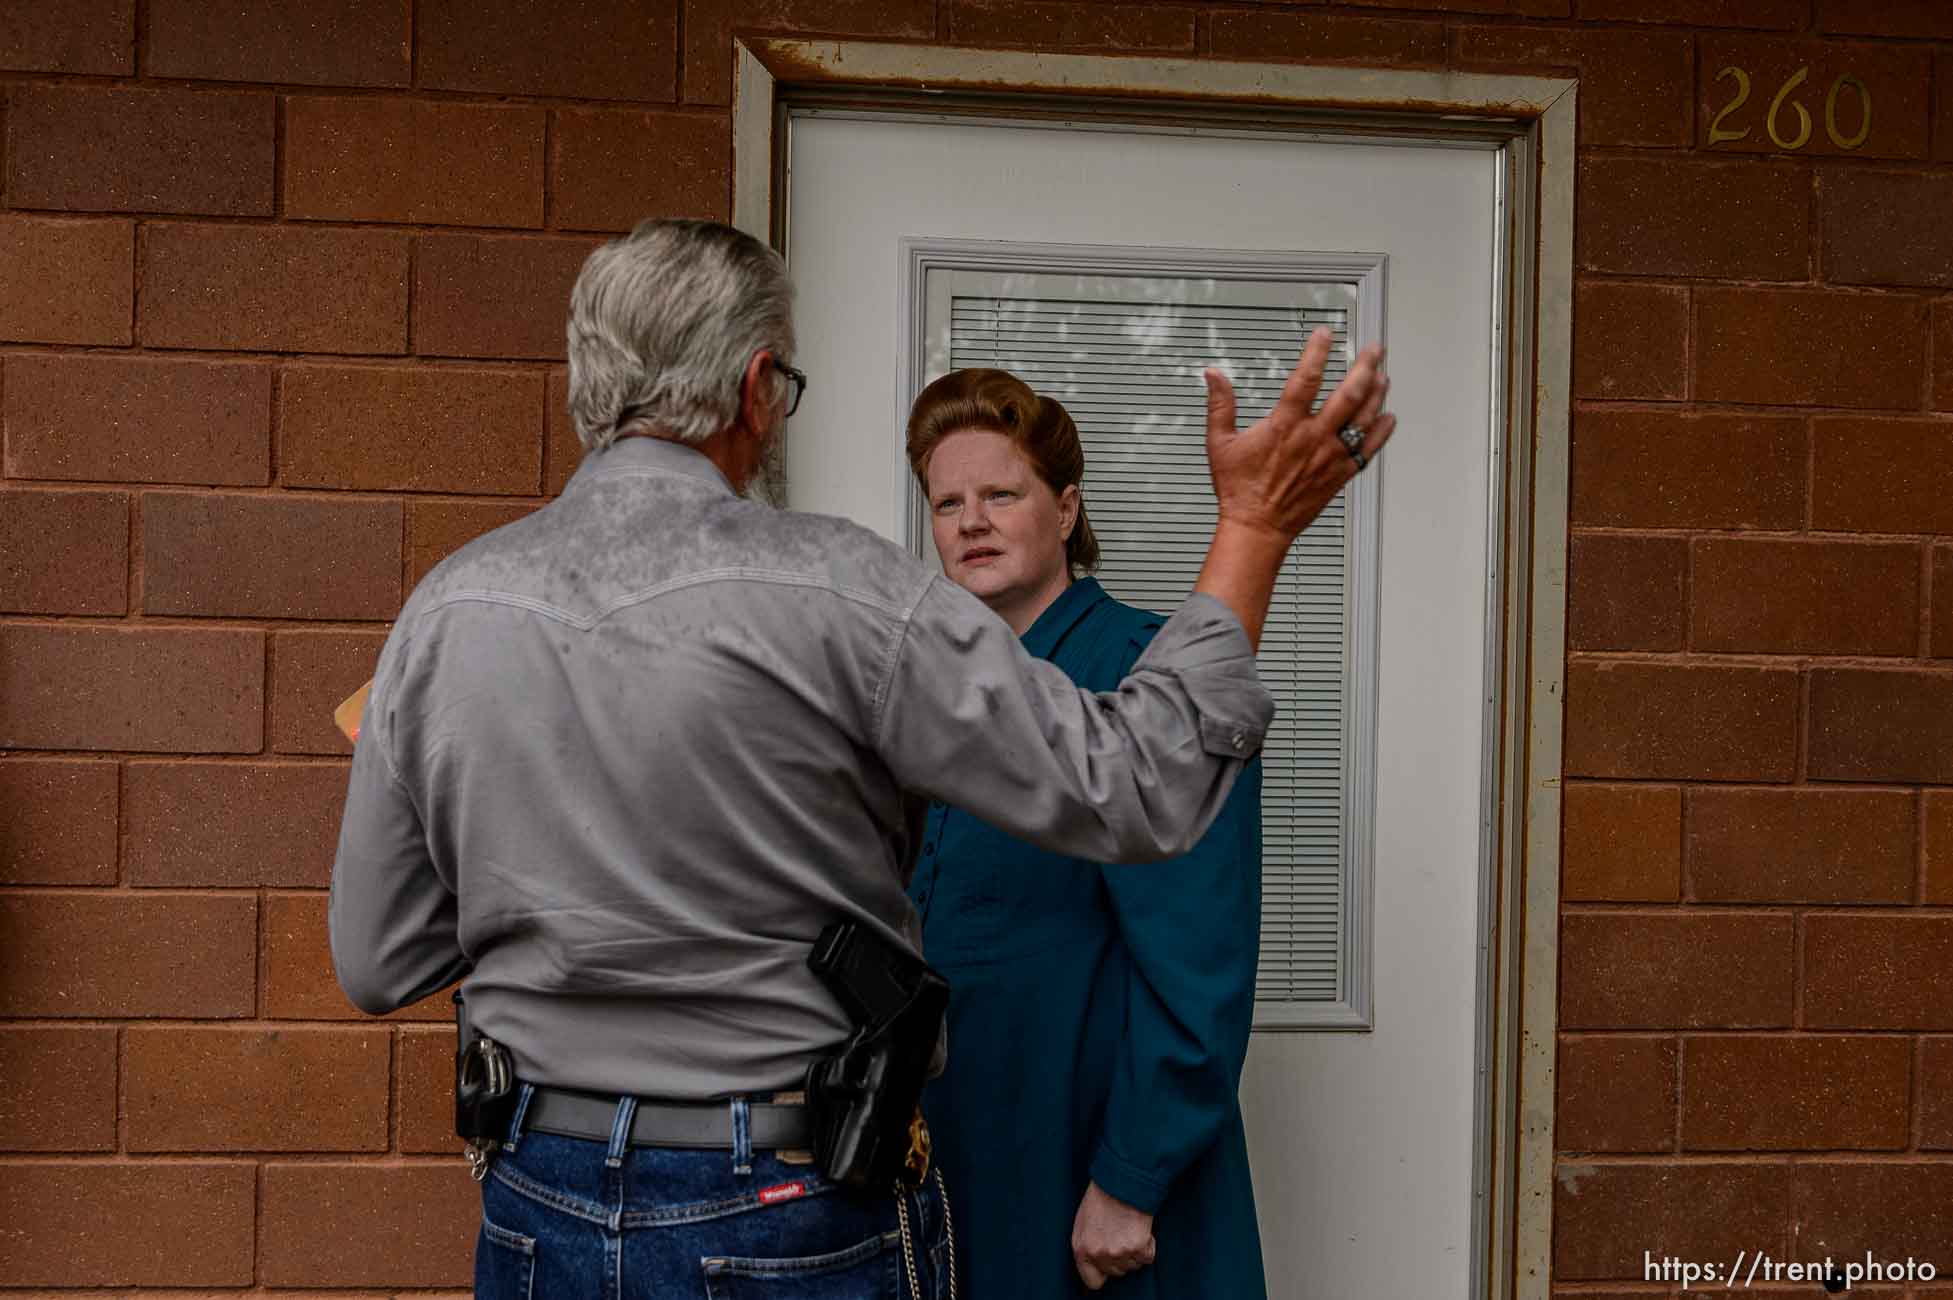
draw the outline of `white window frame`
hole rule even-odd
[[[1388,257],[1381,253],[1254,251],[912,238],[901,241],[897,311],[904,348],[898,360],[898,425],[924,386],[951,368],[947,350],[931,323],[947,318],[952,282],[971,288],[1010,274],[1070,279],[1080,294],[1090,296],[1102,290],[1091,282],[1119,279],[1225,281],[1239,301],[1285,302],[1284,286],[1342,285],[1352,297],[1351,349],[1383,341]],[[1379,506],[1383,463],[1353,480],[1345,495],[1345,651],[1342,684],[1340,923],[1334,1000],[1255,1000],[1255,1031],[1366,1031],[1372,1028],[1376,729]],[[910,508],[905,512],[905,543],[925,560],[933,557],[926,504],[903,463],[893,467]]]

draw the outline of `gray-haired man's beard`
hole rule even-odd
[[[782,426],[774,431],[762,449],[761,465],[747,486],[745,496],[783,510],[787,505],[787,474],[784,420]]]

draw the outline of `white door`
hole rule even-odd
[[[1364,255],[1387,266],[1379,316],[1357,332],[1384,335],[1400,427],[1395,442],[1362,482],[1376,488],[1375,640],[1360,649],[1375,695],[1373,788],[1343,830],[1348,855],[1371,865],[1344,907],[1346,980],[1364,996],[1317,1028],[1257,1029],[1242,1090],[1271,1295],[1286,1297],[1466,1298],[1473,1293],[1474,1085],[1478,1058],[1484,698],[1499,156],[1487,149],[1233,133],[1221,136],[811,113],[793,118],[789,134],[788,260],[799,293],[800,363],[813,382],[787,436],[790,505],[849,516],[906,545],[913,541],[901,433],[910,394],[919,384],[913,249],[919,241],[1118,246],[1135,250],[1252,250],[1278,256]],[[1198,365],[1188,366],[1186,399],[1199,404]]]

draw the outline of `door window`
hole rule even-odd
[[[1332,390],[1360,343],[1381,334],[1381,257],[1287,255],[1190,270],[1186,250],[1092,250],[1100,269],[1081,275],[1077,250],[1029,245],[962,247],[917,241],[908,246],[915,316],[907,397],[952,368],[999,367],[1063,402],[1078,423],[1086,454],[1085,501],[1102,549],[1099,580],[1121,601],[1168,613],[1186,599],[1197,578],[1217,516],[1204,452],[1204,366],[1219,365],[1233,380],[1242,424],[1268,412],[1312,329],[1328,325],[1336,337],[1323,392]],[[1362,1027],[1368,1023],[1368,892],[1370,780],[1374,730],[1375,473],[1338,496],[1299,541],[1282,570],[1258,658],[1280,710],[1263,748],[1263,918],[1256,998],[1257,1028]],[[910,544],[927,553],[926,505],[917,491],[910,514]]]

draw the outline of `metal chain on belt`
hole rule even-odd
[[[898,1181],[896,1188],[897,1211],[910,1296],[911,1300],[922,1300],[915,1257],[914,1243],[906,1200],[906,1188]],[[942,1202],[949,1277],[948,1300],[956,1300],[958,1295],[953,1223],[946,1187],[939,1167],[935,1172],[939,1195]]]

